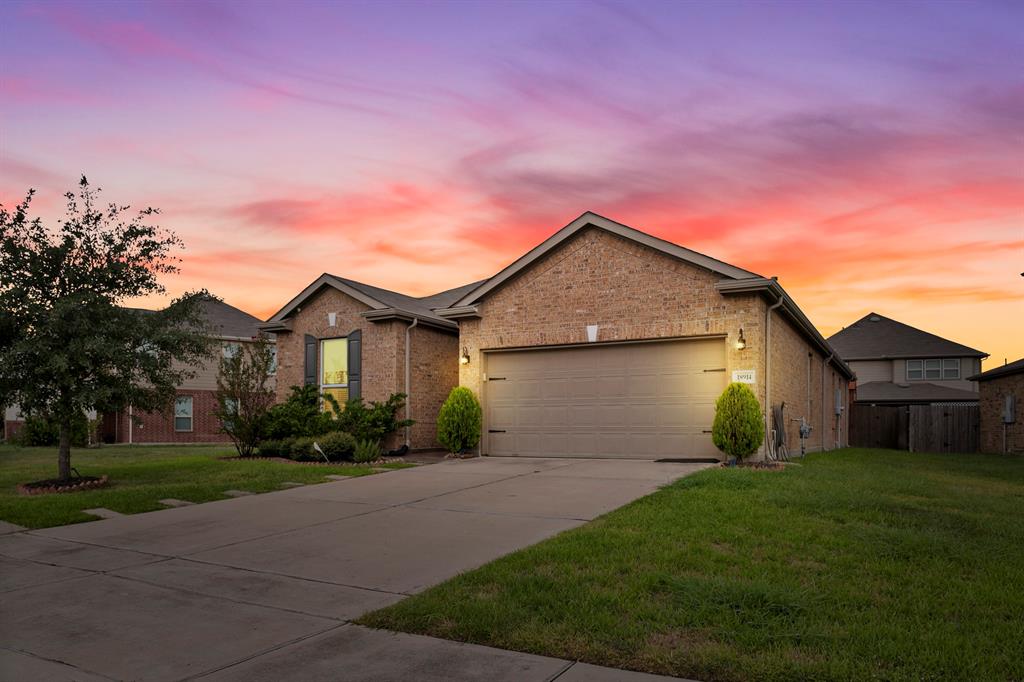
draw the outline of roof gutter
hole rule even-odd
[[[716,283],[716,288],[722,295],[758,293],[766,296],[771,300],[783,300],[783,308],[794,323],[814,344],[823,355],[835,355],[833,361],[836,366],[847,379],[851,380],[855,378],[855,373],[809,320],[778,283],[775,278],[748,278],[740,280],[722,280]]]
[[[359,314],[366,319],[373,322],[378,322],[390,320],[398,320],[406,322],[418,321],[417,323],[437,329],[452,332],[458,332],[458,327],[457,323],[442,319],[433,320],[408,311],[397,308],[385,308],[365,311]]]

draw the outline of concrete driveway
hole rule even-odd
[[[602,671],[566,661],[360,628],[347,621],[511,552],[578,525],[708,465],[602,460],[484,458],[443,463],[266,494],[63,527],[0,536],[0,678],[62,680],[296,679],[390,680],[405,679],[567,680],[599,677]]]

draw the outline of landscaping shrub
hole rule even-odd
[[[480,404],[475,395],[470,389],[463,387],[455,387],[451,392],[441,408],[437,422],[438,441],[453,453],[461,453],[473,448],[479,443],[482,425],[482,412]]]
[[[323,459],[313,448],[313,444],[315,440],[313,437],[303,437],[292,440],[287,457],[296,461],[322,461]]]
[[[366,463],[378,460],[381,456],[381,446],[379,441],[369,440],[359,440],[353,454],[353,461],[357,463]]]
[[[716,411],[712,429],[713,444],[724,453],[741,460],[757,451],[764,439],[764,426],[760,406],[756,397],[746,384],[732,382],[716,401]]]
[[[333,431],[318,437],[316,441],[329,460],[333,462],[351,459],[358,443],[353,435],[340,431]]]
[[[402,393],[394,393],[385,402],[371,401],[368,405],[360,398],[349,400],[343,409],[336,412],[336,419],[333,427],[350,434],[357,440],[383,441],[387,436],[401,428],[412,425],[414,420],[398,420],[398,414],[405,405],[406,394]]]
[[[55,446],[59,445],[60,427],[58,421],[52,417],[26,414],[23,426],[11,440],[13,444],[28,446]],[[89,435],[90,423],[85,414],[81,413],[78,418],[73,419],[71,433],[71,446],[76,447],[84,447],[89,444]]]
[[[281,440],[264,440],[259,443],[257,450],[260,457],[275,457],[282,456],[282,450],[285,449],[285,441]]]
[[[285,401],[270,408],[263,422],[261,438],[274,440],[292,437],[318,436],[328,432],[334,428],[334,420],[330,411],[322,411],[321,406],[321,398],[317,385],[307,385],[303,386],[292,386],[290,394]],[[330,396],[326,396],[329,405],[335,403]]]

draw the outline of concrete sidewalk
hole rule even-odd
[[[623,671],[607,671],[567,661],[358,627],[348,621],[505,554],[581,524],[705,466],[631,461],[486,458],[443,463],[277,492],[45,530],[0,535],[0,679],[85,679],[179,680],[192,678],[278,680],[530,680],[635,679]]]

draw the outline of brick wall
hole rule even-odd
[[[213,413],[216,407],[215,391],[191,390],[179,390],[176,395],[193,397],[193,418],[192,431],[186,432],[174,431],[174,406],[168,408],[166,412],[134,412],[134,424],[131,430],[131,443],[192,443],[229,442],[227,435],[220,431],[220,421]],[[126,409],[116,417],[115,426],[117,434],[117,442],[129,443],[129,417]]]
[[[302,385],[304,378],[304,334],[310,334],[319,339],[344,336],[358,328],[362,333],[362,395],[365,401],[384,401],[391,393],[405,392],[405,331],[408,324],[401,321],[368,322],[361,314],[370,307],[333,288],[325,288],[308,300],[292,318],[292,332],[282,332],[277,335],[278,359],[277,400],[284,400],[293,385]],[[457,382],[457,358],[458,340],[455,335],[425,327],[418,327],[412,330],[411,363],[411,385],[413,418],[417,421],[411,432],[412,448],[436,448],[436,420],[438,409],[450,390]],[[401,432],[386,443],[386,447],[395,447],[405,439]],[[336,313],[336,325],[332,328],[327,317],[330,312]]]
[[[1016,395],[1016,422],[1006,427],[1006,451],[1012,453],[1024,453],[1024,374],[1018,374],[979,382],[979,395],[981,451],[992,453],[1004,453],[1004,430],[1002,419],[1005,397],[1010,394]]]
[[[757,295],[723,297],[714,287],[722,277],[602,230],[585,229],[487,297],[480,306],[480,318],[460,321],[460,345],[467,348],[471,362],[460,367],[460,382],[480,395],[482,390],[482,350],[587,342],[586,325],[599,324],[598,341],[629,340],[722,335],[727,345],[727,371],[753,369],[756,373],[755,393],[764,404],[764,324],[766,303]],[[805,401],[807,397],[807,354],[810,346],[797,335],[787,320],[777,316],[773,322],[773,379],[781,378],[785,386],[772,389],[774,400]],[[817,367],[813,380],[819,397],[821,393],[820,355],[815,355]],[[734,345],[742,327],[747,348],[738,351]],[[820,432],[820,411],[818,417],[815,430]],[[820,396],[815,409],[822,409]]]

